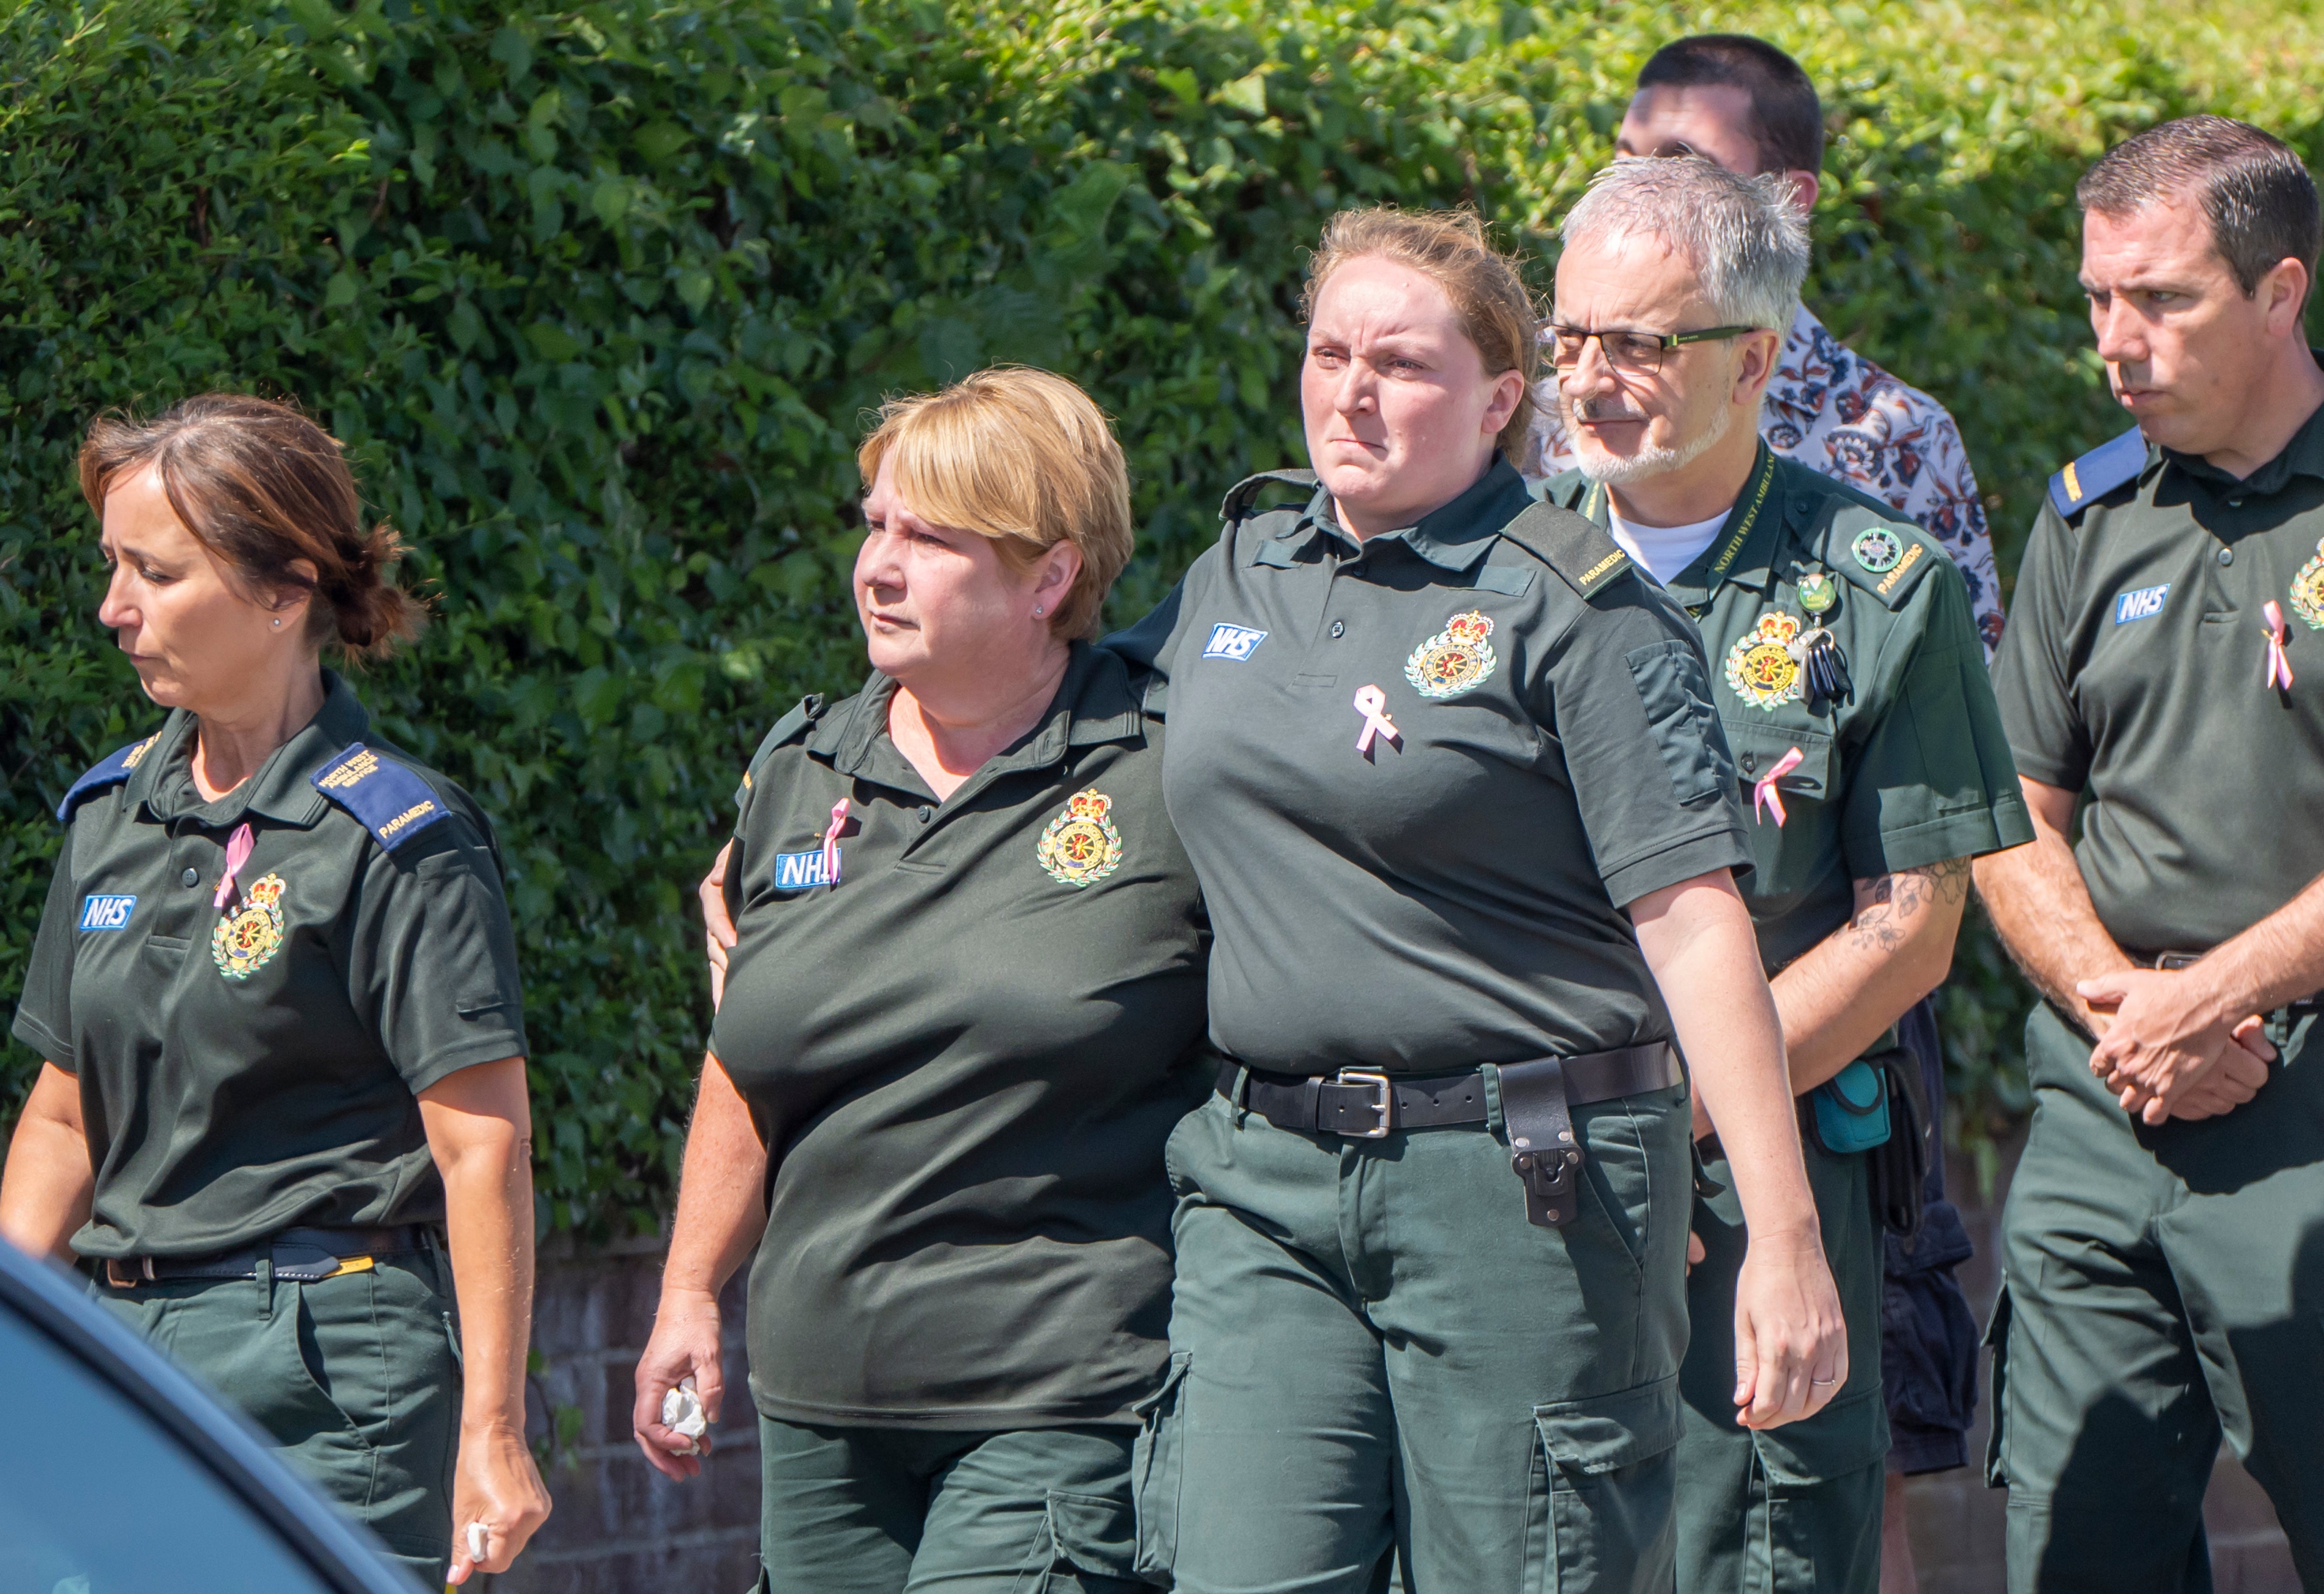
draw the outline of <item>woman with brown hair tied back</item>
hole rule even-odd
[[[219,393],[180,402],[148,424],[100,419],[81,450],[79,473],[111,577],[98,614],[167,720],[73,782],[57,809],[66,831],[13,1032],[46,1059],[18,1123],[0,1184],[0,1234],[29,1251],[87,1263],[100,1302],[242,1410],[425,1583],[506,1569],[550,1509],[522,1429],[533,1235],[524,1036],[514,944],[493,828],[465,791],[374,735],[364,706],[319,654],[379,659],[420,630],[421,609],[391,580],[402,549],[390,527],[364,528],[356,486],[336,441],[287,404]]]

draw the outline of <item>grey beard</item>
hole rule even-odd
[[[1649,479],[1685,467],[1724,438],[1732,425],[1732,407],[1720,405],[1711,426],[1702,434],[1674,448],[1647,446],[1628,458],[1618,459],[1601,455],[1594,457],[1581,447],[1574,405],[1569,401],[1563,406],[1570,437],[1575,438],[1574,453],[1577,466],[1591,483],[1610,485],[1628,484]]]

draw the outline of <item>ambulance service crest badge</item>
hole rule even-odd
[[[2312,629],[2324,630],[2324,540],[2319,540],[2316,555],[2307,561],[2294,576],[2289,589],[2289,599],[2293,611]]]
[[[1781,705],[1801,697],[1801,664],[1790,650],[1802,627],[1798,618],[1781,613],[1762,613],[1754,628],[1738,638],[1726,655],[1724,672],[1730,687],[1745,701],[1770,713]]]
[[[1071,797],[1065,810],[1047,826],[1037,847],[1037,858],[1047,873],[1061,883],[1079,889],[1096,883],[1114,872],[1122,859],[1123,848],[1120,833],[1109,816],[1112,800],[1092,788]]]
[[[1473,609],[1451,618],[1443,630],[1419,646],[1408,658],[1404,670],[1409,685],[1425,697],[1444,699],[1480,686],[1492,676],[1499,659],[1489,640],[1495,622]]]
[[[248,886],[241,907],[220,919],[213,933],[212,947],[214,962],[226,979],[243,981],[274,957],[284,941],[284,919],[279,903],[286,883],[278,874],[268,873]]]
[[[1895,533],[1883,528],[1874,527],[1861,532],[1851,541],[1850,551],[1858,564],[1868,572],[1874,575],[1885,574],[1896,567],[1904,554],[1904,543]]]

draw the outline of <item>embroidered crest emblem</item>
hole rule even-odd
[[[2289,598],[2293,610],[2310,628],[2324,630],[2324,540],[2319,540],[2316,556],[2304,564],[2293,578],[2289,590]]]
[[[1803,610],[1812,614],[1821,614],[1831,610],[1838,599],[1836,584],[1830,575],[1821,571],[1803,575],[1797,585],[1798,600]]]
[[[242,981],[268,963],[279,951],[284,937],[284,920],[279,903],[286,883],[278,874],[268,873],[248,886],[242,907],[219,920],[212,935],[213,960],[226,979]]]
[[[1883,528],[1874,527],[1860,533],[1853,539],[1850,551],[1857,562],[1868,572],[1876,575],[1884,574],[1895,568],[1904,555],[1904,544],[1895,534]]]
[[[1123,852],[1120,835],[1109,816],[1112,799],[1091,788],[1070,798],[1064,812],[1052,820],[1043,833],[1037,849],[1037,858],[1045,871],[1060,883],[1084,889],[1111,875],[1120,865]]]
[[[1786,613],[1768,613],[1761,614],[1755,627],[1739,637],[1725,656],[1725,679],[1742,700],[1770,712],[1781,705],[1801,698],[1801,663],[1791,649],[1802,628],[1799,620]]]
[[[1489,640],[1495,622],[1473,609],[1451,618],[1443,630],[1422,644],[1409,656],[1404,671],[1409,684],[1425,697],[1441,700],[1473,688],[1489,679],[1497,667],[1498,658]]]

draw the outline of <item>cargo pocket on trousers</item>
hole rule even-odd
[[[1132,1405],[1142,1423],[1133,1447],[1131,1471],[1134,1502],[1135,1576],[1167,1586],[1171,1580],[1176,1540],[1183,1463],[1184,1387],[1191,1364],[1190,1352],[1173,1352],[1163,1384],[1155,1393]]]
[[[1676,1376],[1614,1395],[1536,1406],[1532,1411],[1540,1439],[1528,1523],[1526,1589],[1534,1594],[1582,1594],[1669,1586],[1675,1576],[1675,1452],[1683,1422]]]
[[[1138,1580],[1139,1539],[1136,1516],[1131,1500],[1123,1497],[1052,1489],[1046,1496],[1048,1529],[1056,1561],[1096,1580],[1129,1582]],[[1098,1586],[1083,1580],[1083,1588]]]
[[[1879,1521],[1889,1436],[1884,1394],[1879,1385],[1856,1390],[1852,1388],[1812,1418],[1750,1434],[1765,1501],[1765,1522],[1752,1526],[1772,1589],[1868,1588],[1877,1582]]]
[[[1992,1350],[1991,1386],[1991,1424],[1984,1466],[1985,1481],[1991,1488],[2006,1488],[2009,1481],[2006,1464],[2007,1416],[2006,1368],[2012,1306],[2009,1280],[2005,1275],[1981,1345]]]

